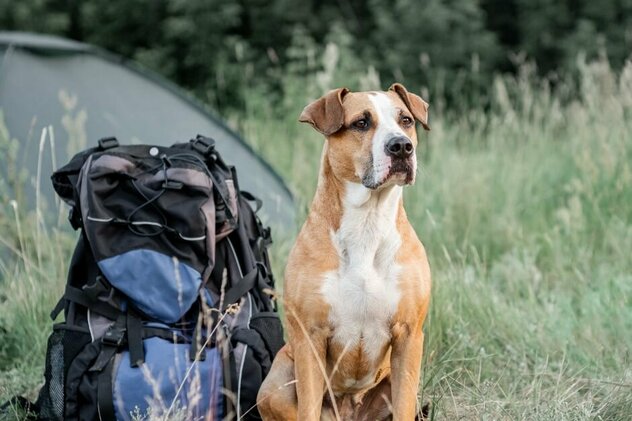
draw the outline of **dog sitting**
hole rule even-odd
[[[400,84],[394,84],[385,92],[351,92],[345,88],[334,90],[304,108],[299,120],[308,123],[325,136],[318,185],[307,219],[290,254],[285,274],[284,293],[288,342],[276,357],[258,396],[258,408],[265,421],[338,419],[347,420],[413,420],[415,416],[423,347],[422,326],[428,310],[431,280],[426,254],[404,211],[402,195],[403,186],[414,183],[417,166],[415,151],[418,144],[415,119],[428,131],[428,104]]]

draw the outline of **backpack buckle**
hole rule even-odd
[[[198,135],[196,138],[191,140],[192,147],[203,155],[206,156],[210,154],[213,150],[215,146],[215,140],[211,138],[203,137],[205,136]]]
[[[89,298],[94,301],[99,300],[103,295],[107,293],[107,297],[102,301],[110,301],[113,297],[114,289],[110,287],[106,280],[102,276],[98,275],[95,279],[95,282],[92,284],[86,284],[82,289]]]
[[[122,344],[125,337],[126,328],[117,327],[113,327],[107,330],[101,338],[101,342],[105,345],[112,346],[118,348]]]
[[[109,364],[124,340],[126,330],[119,324],[121,320],[119,317],[119,320],[106,331],[101,338],[102,348],[97,357],[93,365],[89,369],[90,372],[101,372]]]
[[[69,209],[68,219],[71,225],[71,226],[75,231],[82,227],[81,215],[77,208],[73,206]]]
[[[273,242],[272,240],[271,229],[270,227],[264,227],[262,230],[262,237],[266,246],[268,246],[272,244]]]
[[[114,137],[106,137],[98,140],[98,145],[99,149],[104,151],[119,146],[118,140]]]

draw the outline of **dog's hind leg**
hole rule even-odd
[[[285,345],[278,353],[273,362],[270,372],[263,383],[257,397],[258,407],[260,413],[264,421],[297,421],[297,403],[296,384],[294,372],[294,362],[289,353],[288,345]]]

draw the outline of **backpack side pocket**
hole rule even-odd
[[[38,401],[41,418],[59,421],[65,420],[66,383],[69,368],[75,358],[92,341],[88,328],[60,323],[53,326],[53,330],[48,340],[45,368],[45,383],[39,394]]]

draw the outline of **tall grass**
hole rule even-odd
[[[433,273],[433,294],[427,323],[424,364],[420,402],[430,402],[432,419],[628,420],[632,418],[632,198],[632,62],[616,75],[605,60],[590,62],[578,58],[578,80],[538,80],[529,64],[515,77],[497,77],[491,89],[492,107],[455,115],[441,105],[441,98],[430,98],[432,132],[420,134],[419,157],[421,170],[416,185],[406,189],[405,204],[408,215],[427,249]],[[45,341],[50,324],[47,315],[63,286],[72,236],[38,222],[37,214],[12,207],[7,196],[2,198],[0,245],[18,259],[8,259],[1,252],[3,280],[0,286],[0,400],[19,392],[33,397],[41,378]],[[296,121],[302,107],[327,89],[343,84],[355,89],[380,87],[378,75],[344,61],[344,54],[333,43],[327,50],[321,72],[298,71],[287,76],[281,105],[270,108],[267,93],[253,86],[243,112],[226,117],[285,178],[298,197],[303,215],[315,189],[322,139],[316,132]],[[275,251],[274,262],[280,280],[287,247]],[[319,59],[307,54],[296,62]],[[8,133],[0,141],[8,143]]]
[[[3,122],[0,117],[0,146],[5,153],[0,156],[0,161],[7,160],[1,164],[8,165],[9,177],[0,179],[0,277],[0,403],[19,392],[32,400],[36,397],[38,384],[43,381],[43,368],[47,337],[51,329],[50,312],[62,294],[71,250],[76,238],[59,224],[45,223],[42,212],[44,208],[39,195],[41,179],[36,180],[37,201],[39,206],[34,210],[24,209],[22,200],[16,200],[13,196],[21,197],[21,189],[15,187],[25,185],[25,180],[14,160],[16,148],[15,140],[9,137]],[[62,208],[54,207],[47,221],[61,221]]]

